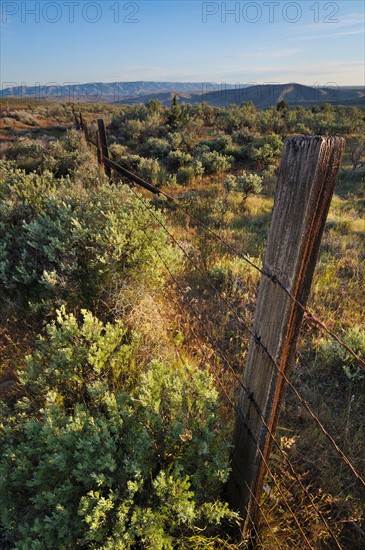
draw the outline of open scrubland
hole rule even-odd
[[[97,164],[96,153],[75,129],[71,104],[13,100],[1,107],[0,242],[1,357],[0,370],[0,547],[8,549],[239,548],[239,517],[226,503],[225,485],[228,478],[238,376],[243,372],[249,341],[247,327],[252,322],[260,274],[231,249],[244,253],[258,266],[262,264],[284,138],[295,135],[339,135],[346,138],[346,151],[328,218],[309,300],[309,307],[360,356],[365,359],[365,111],[362,107],[323,106],[289,108],[285,101],[267,110],[257,110],[250,102],[219,109],[203,103],[184,105],[175,100],[169,108],[154,99],[143,105],[78,105],[94,141],[97,117],[105,118],[111,158],[176,198],[179,206],[130,186],[118,176],[111,183]],[[257,548],[304,548],[303,531],[313,549],[336,548],[334,539],[318,514],[318,509],[344,550],[365,548],[364,493],[355,477],[289,389],[275,437],[312,498],[304,492],[280,453],[273,449],[262,501],[261,525],[255,541]],[[361,475],[365,476],[365,374],[352,357],[310,320],[303,323],[291,379]],[[199,222],[221,237],[220,241]]]

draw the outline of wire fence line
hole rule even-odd
[[[327,531],[335,543],[337,548],[342,549],[342,547],[333,531],[330,527],[324,515],[320,509],[316,504],[311,494],[302,482],[291,461],[285,453],[267,424],[260,410],[251,393],[238,376],[231,363],[222,351],[218,348],[217,352],[228,366],[236,381],[245,391],[254,405],[262,421],[274,444],[289,467],[298,484],[306,496],[317,515],[323,523]],[[303,539],[309,548],[313,548],[306,535],[301,525],[297,516],[288,502],[270,467],[261,450],[255,437],[243,416],[241,411],[233,401],[218,376],[217,381],[225,396],[226,400],[234,412],[241,417],[241,421],[246,425],[246,428],[256,447],[265,465],[267,471],[270,476],[291,516],[292,516],[301,534]],[[169,276],[174,283],[180,294],[185,299],[184,292],[176,278],[156,247],[152,245],[157,255],[164,266]],[[244,482],[259,508],[261,514],[276,542],[280,546],[262,509],[256,498],[247,484],[244,479]],[[212,344],[214,344],[209,332],[200,318],[195,308],[189,304],[194,316]],[[141,200],[137,193],[133,192],[137,199]],[[235,461],[235,457],[231,453],[231,459]]]
[[[137,199],[144,204],[145,208],[149,210],[150,214],[173,241],[175,245],[179,248],[187,259],[202,275],[217,294],[221,300],[225,303],[236,317],[239,322],[250,335],[258,346],[266,353],[274,367],[293,391],[300,402],[308,412],[313,420],[316,422],[322,432],[330,442],[355,476],[365,488],[365,481],[345,454],[338,445],[334,439],[325,428],[323,424],[305,399],[301,395],[288,377],[281,369],[265,345],[260,336],[250,329],[227,299],[219,291],[209,277],[191,258],[165,225],[155,213],[153,207],[145,201],[132,189],[132,191]],[[241,386],[247,394],[251,401],[254,402],[251,392],[243,386],[243,382],[239,380]],[[262,414],[260,410],[261,418]]]
[[[319,326],[323,330],[353,357],[361,367],[365,367],[365,361],[337,335],[306,306],[300,303],[275,275],[256,265],[248,255],[239,251],[205,223],[185,209],[178,200],[114,161],[103,155],[103,145],[98,134],[96,141],[92,140],[80,113],[80,128],[83,132],[87,143],[94,145],[98,151],[98,159],[100,164],[113,170],[129,181],[133,193],[154,220],[182,252],[193,267],[202,275],[221,301],[227,306],[239,323],[240,330],[244,329],[255,343],[268,357],[273,367],[277,370],[279,375],[292,390],[299,401],[307,411],[311,419],[315,423],[357,480],[365,489],[365,481],[351,461],[342,450],[308,403],[302,396],[288,377],[281,369],[262,340],[260,335],[250,328],[237,312],[237,308],[233,306],[214,284],[208,274],[190,256],[162,221],[149,201],[134,190],[133,184],[139,185],[152,193],[160,195],[172,203],[180,211],[214,239],[221,244],[233,254],[243,260],[262,275],[281,288],[291,301],[305,313],[304,319]],[[221,349],[216,347],[212,337],[193,306],[189,302],[188,307],[206,335],[213,349],[221,358],[224,364],[230,371],[236,382],[243,390],[253,405],[272,442],[279,451],[289,468],[296,482],[322,522],[337,548],[341,549],[342,547],[321,510],[316,504],[310,491],[306,488],[287,455],[283,450],[268,425],[249,388],[245,386],[232,365]],[[309,548],[313,548],[297,518],[286,499],[277,483],[271,470],[256,441],[254,441],[256,446],[264,461],[268,473],[274,482],[296,524],[304,542]],[[225,401],[235,413],[241,417],[242,422],[246,422],[241,412],[232,400],[218,375],[216,380],[225,396]],[[176,289],[185,302],[185,294],[171,270],[156,249],[156,253],[162,261],[167,272]],[[271,531],[270,523],[266,517],[259,502],[257,503],[261,515]],[[251,521],[256,536],[260,538],[253,521]],[[279,549],[280,545],[273,532],[273,537]],[[247,425],[249,436],[254,437],[249,427]],[[177,347],[178,356],[183,360]],[[251,496],[256,500],[255,494]]]
[[[307,544],[309,548],[313,548],[309,542],[302,528],[296,515],[287,500],[270,467],[264,457],[267,471],[281,496],[283,501]],[[156,247],[152,244],[155,252],[164,266],[169,276],[172,280],[183,299],[185,298],[183,290],[174,276],[171,270],[161,255]],[[217,382],[226,399],[226,404],[227,402],[236,414],[240,414],[240,413],[219,377],[214,378]],[[276,543],[278,549],[282,548],[260,504],[258,503],[260,512],[272,536]],[[198,316],[194,307],[193,309],[195,317],[210,339],[209,332]],[[240,381],[227,358],[225,358],[226,362],[229,366],[237,382]],[[174,343],[176,351],[183,364],[186,364],[178,349],[175,343]],[[224,437],[223,434],[219,434],[223,439],[226,448],[229,448],[230,445]],[[255,444],[258,450],[260,451],[256,440],[254,439]],[[235,460],[232,454],[230,459]],[[248,485],[246,484],[249,491],[252,493]],[[206,355],[207,364],[209,360]],[[248,515],[250,510],[246,509]],[[251,431],[250,436],[254,437]],[[141,230],[145,232],[144,228]],[[256,533],[258,535],[257,530]]]
[[[191,214],[183,207],[178,202],[175,198],[168,194],[107,158],[103,161],[118,172],[122,171],[124,176],[128,177],[133,183],[142,184],[144,188],[157,194],[160,194],[175,204],[178,209],[199,225],[217,240],[230,249],[234,254],[242,259],[261,274],[280,286],[286,293],[307,315],[310,320],[316,322],[327,332],[358,361],[365,366],[365,362],[348,346],[308,309],[295,298],[291,294],[275,275],[271,275],[257,265],[245,254],[241,253],[195,216]],[[356,471],[349,460],[341,450],[310,407],[307,401],[302,397],[286,375],[280,371],[279,367],[267,348],[261,340],[260,336],[250,329],[230,303],[219,291],[214,284],[195,262],[194,267],[205,277],[208,283],[225,303],[250,335],[268,356],[273,365],[291,388],[295,394],[312,418],[316,421],[324,435],[326,436],[349,467],[365,488],[365,481]],[[144,201],[145,208],[149,209],[155,220],[169,236],[180,249],[186,258],[191,262],[192,260],[181,245],[173,236],[169,230],[154,212],[154,208],[148,203]],[[88,134],[85,130],[86,126],[83,122],[83,126],[85,138]],[[139,195],[135,195],[139,200]]]
[[[349,346],[336,334],[309,308],[298,300],[286,287],[275,274],[270,273],[253,262],[249,255],[238,250],[231,244],[227,242],[224,238],[202,221],[182,206],[176,198],[142,178],[128,169],[113,161],[107,157],[103,157],[102,162],[110,168],[115,170],[121,175],[127,178],[131,181],[153,193],[162,196],[175,205],[177,209],[187,216],[212,237],[219,242],[233,254],[243,260],[263,276],[279,286],[288,296],[306,315],[304,319],[307,323],[316,324],[350,354],[365,371],[365,361]],[[79,128],[83,129],[85,138],[88,142],[99,148],[99,144],[90,139],[86,124],[82,122]]]

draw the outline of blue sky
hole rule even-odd
[[[131,1],[105,0],[92,2],[88,0],[25,1],[1,0],[1,83],[25,84],[70,83],[128,81],[143,80],[230,83],[273,83],[299,82],[309,85],[334,83],[338,85],[365,85],[364,0],[344,0],[329,2],[325,0],[215,2],[204,2],[197,0],[142,0]]]

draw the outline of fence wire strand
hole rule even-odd
[[[261,268],[254,263],[248,255],[238,250],[232,245],[226,241],[223,237],[213,230],[198,218],[185,209],[173,196],[152,184],[144,180],[129,170],[124,169],[116,163],[103,156],[103,161],[111,168],[117,170],[120,168],[130,174],[123,174],[135,183],[138,179],[146,184],[146,188],[154,193],[162,196],[171,202],[182,212],[192,220],[204,230],[228,249],[236,256],[242,259],[262,275],[280,287],[295,304],[307,314],[306,322],[315,323],[351,355],[358,363],[361,367],[365,369],[365,361],[349,346],[322,321],[305,305],[300,302],[286,287],[276,276]],[[86,135],[87,129],[84,123],[83,128]],[[95,144],[88,137],[88,142]]]
[[[283,378],[286,383],[293,391],[298,399],[308,412],[313,420],[316,422],[322,432],[330,442],[355,476],[365,488],[365,481],[331,435],[326,429],[321,421],[313,411],[307,401],[303,398],[285,373],[280,368],[266,346],[262,341],[260,336],[256,334],[251,330],[237,313],[237,312],[222,295],[209,278],[201,269],[190,257],[168,229],[155,213],[152,205],[146,204],[146,200],[139,195],[132,187],[131,189],[133,194],[146,208],[157,222],[180,249],[189,261],[205,278],[210,285],[221,299],[229,308],[253,339],[267,355],[274,368],[277,370],[279,376]]]
[[[273,442],[288,465],[297,482],[308,498],[313,508],[324,524],[328,532],[334,541],[337,547],[341,550],[343,549],[337,538],[328,524],[321,510],[317,507],[311,494],[304,485],[289,459],[280,446],[265,420],[259,407],[253,398],[251,393],[238,376],[230,362],[223,352],[218,348],[218,352],[229,367],[236,381],[246,393],[248,397],[253,403],[261,421]],[[275,478],[255,438],[246,421],[243,417],[242,412],[233,402],[224,386],[217,376],[217,381],[234,411],[240,418],[253,441],[268,472],[289,511],[309,548],[313,548],[306,536],[297,518]],[[152,245],[159,258],[182,297],[185,299],[183,290],[174,276],[171,270],[162,257],[156,247]],[[212,344],[212,341],[209,332],[204,325],[191,304],[190,304],[194,317],[207,335]],[[239,473],[241,468],[236,468]],[[231,459],[235,460],[233,454]]]
[[[297,398],[307,411],[313,420],[360,483],[365,489],[365,481],[311,408],[308,402],[300,394],[288,377],[280,368],[259,335],[250,329],[237,311],[219,291],[206,274],[191,258],[156,214],[154,207],[134,190],[133,185],[129,185],[136,198],[140,201],[150,214],[180,249],[194,267],[202,274],[219,297],[233,313],[243,328],[250,334],[251,338],[267,355],[273,367],[277,369],[279,375],[292,390]],[[217,241],[273,283],[279,286],[295,305],[305,313],[304,320],[312,324],[316,324],[352,356],[361,367],[365,368],[365,361],[306,306],[295,297],[276,276],[255,264],[247,254],[241,252],[228,242],[224,238],[198,218],[189,212],[172,196],[146,181],[148,190],[160,195],[174,204],[176,208]],[[296,481],[308,498],[316,512],[324,524],[328,533],[334,541],[338,549],[343,549],[337,538],[329,526],[321,511],[316,505],[312,496],[302,482],[286,454],[276,440],[251,393],[238,376],[227,358],[219,348],[215,350],[215,346],[204,324],[195,312],[194,317],[201,325],[209,337],[213,349],[218,352],[240,386],[252,402],[261,421],[273,443],[278,449],[288,465]],[[101,154],[101,159],[104,163],[118,172],[118,168],[124,171],[122,175],[134,183],[142,179]],[[277,484],[278,491],[281,495],[286,506],[293,517],[304,540],[309,548],[313,548],[307,538],[288,502]],[[246,483],[248,489],[258,508],[269,528],[276,543],[280,546],[260,505],[250,488]],[[185,295],[176,279],[156,249],[155,249],[176,288],[180,289],[185,302]],[[242,415],[242,411],[238,410],[236,406],[232,401],[220,379],[215,377],[226,396],[227,400],[238,415]],[[97,146],[90,138],[89,133],[80,113],[81,126],[87,142]],[[277,483],[257,442],[254,440],[256,448],[260,454],[270,476]],[[184,361],[175,343],[174,344],[180,361]],[[258,538],[260,538],[253,521],[249,518]],[[246,426],[249,434],[253,437],[250,428]],[[245,422],[244,418],[240,419]]]

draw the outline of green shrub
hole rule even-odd
[[[15,217],[19,216],[20,220],[30,220],[34,214],[42,207],[46,198],[53,194],[61,182],[56,181],[54,177],[51,173],[46,171],[41,175],[34,173],[28,174],[23,170],[18,168],[14,161],[4,161],[0,160],[0,199],[2,204],[7,205],[12,209]],[[66,184],[70,184],[69,179]]]
[[[146,276],[153,282],[161,277],[162,264],[156,253],[157,248],[164,258],[174,258],[174,265],[178,257],[167,243],[165,234],[154,220],[149,217],[146,223],[146,209],[126,187],[115,188],[109,185],[96,189],[70,191],[66,180],[59,190],[44,197],[40,195],[39,202],[28,200],[37,192],[32,188],[36,182],[39,191],[55,184],[50,176],[18,175],[17,192],[20,198],[6,198],[0,202],[0,297],[34,309],[43,308],[47,310],[63,303],[90,307],[99,295],[118,281],[122,281],[134,276],[143,281]],[[7,185],[3,182],[0,189],[4,189]]]
[[[39,123],[36,117],[35,117],[31,114],[25,110],[18,110],[14,111],[10,111],[7,115],[8,117],[13,118],[18,121],[24,124],[31,126],[39,126]]]
[[[182,184],[190,183],[196,179],[203,176],[204,170],[201,162],[195,159],[191,164],[184,166],[180,167],[176,175],[177,183]]]
[[[166,164],[171,171],[175,171],[184,166],[188,165],[192,161],[192,157],[190,154],[180,150],[170,151],[165,160]]]
[[[223,185],[225,189],[227,194],[237,189],[237,179],[235,175],[229,174],[225,179],[223,183]]]
[[[164,183],[161,181],[160,174],[161,168],[158,160],[154,159],[141,157],[139,163],[138,168],[138,172],[141,177],[145,179],[154,184]]]
[[[331,368],[336,368],[341,367],[349,380],[365,380],[365,371],[358,363],[355,358],[334,340],[330,338],[320,339],[319,350],[319,357],[322,364],[327,367]],[[356,325],[347,330],[343,340],[357,355],[363,359],[365,359],[365,331],[358,325]]]
[[[242,192],[245,198],[251,193],[255,193],[255,194],[259,193],[262,189],[262,177],[256,174],[250,173],[243,171],[242,174],[237,177],[237,191]]]
[[[109,150],[110,158],[115,161],[117,162],[119,159],[127,154],[127,147],[116,143],[114,143],[109,146]]]
[[[250,158],[256,161],[258,167],[263,168],[276,163],[280,157],[283,149],[283,142],[280,136],[272,132],[267,138],[261,140],[256,147],[252,147],[249,154]]]
[[[165,139],[150,137],[146,141],[142,147],[142,153],[147,156],[150,156],[154,158],[159,159],[166,157],[171,151],[171,146],[169,142]]]
[[[242,193],[245,201],[250,193],[259,193],[262,189],[262,182],[263,178],[259,175],[243,171],[240,175],[236,176],[232,175],[228,175],[225,179],[223,183],[224,187],[226,191],[226,195],[233,191],[237,191]]]
[[[0,460],[0,518],[3,540],[19,549],[132,548],[163,549],[204,547],[223,520],[232,520],[237,518],[218,497],[229,472],[226,447],[216,434],[224,429],[218,413],[217,394],[210,374],[185,364],[165,364],[155,361],[138,371],[134,364],[138,337],[129,333],[120,323],[103,325],[88,312],[83,311],[83,322],[78,323],[73,315],[60,311],[57,322],[48,326],[46,336],[40,340],[20,378],[29,397],[18,400],[13,410],[4,406],[1,412],[0,437],[2,452]]]
[[[233,157],[223,155],[216,151],[209,152],[203,153],[200,159],[204,168],[206,174],[212,174],[221,173],[227,171],[231,168],[233,162]]]

